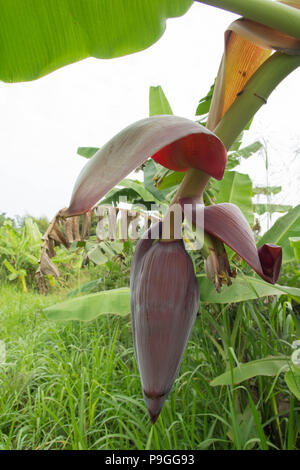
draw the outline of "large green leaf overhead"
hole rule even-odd
[[[117,57],[143,50],[158,40],[165,30],[167,18],[183,15],[192,4],[194,0],[0,0],[0,80],[7,82],[27,81],[36,79],[63,66],[91,56],[98,58],[110,58]]]

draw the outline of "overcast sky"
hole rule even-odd
[[[194,4],[184,17],[168,19],[166,32],[161,39],[147,50],[125,57],[109,60],[88,59],[58,70],[34,82],[11,84],[0,83],[0,126],[1,144],[0,175],[0,213],[5,212],[11,216],[28,214],[52,218],[59,209],[68,205],[75,180],[86,160],[76,154],[77,147],[82,146],[100,147],[116,133],[134,121],[147,117],[149,86],[161,85],[173,109],[174,114],[194,119],[198,101],[209,89],[216,75],[223,50],[223,34],[225,29],[237,16],[202,4]],[[300,158],[299,109],[300,101],[299,94],[300,70],[297,70],[280,85],[257,115],[251,129],[246,135],[245,144],[263,138],[267,144],[269,161],[269,184],[282,185],[284,190],[277,198],[277,202],[296,205],[300,202]],[[256,184],[266,184],[267,176],[262,154],[244,163],[240,171],[251,174]]]

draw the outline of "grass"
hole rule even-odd
[[[235,360],[244,362],[279,353],[291,354],[290,344],[295,337],[293,322],[283,300],[274,299],[268,303],[262,300],[225,307],[215,306],[202,309],[195,325],[178,378],[155,426],[150,424],[142,397],[138,372],[135,361],[131,333],[130,318],[104,316],[91,323],[47,321],[42,309],[62,299],[64,293],[54,294],[45,297],[32,293],[22,294],[9,285],[0,288],[0,340],[5,341],[7,353],[6,363],[0,366],[0,449],[92,449],[127,450],[145,449],[158,450],[181,449],[185,450],[206,449],[300,449],[300,405],[288,390],[282,377],[260,377],[243,382],[240,386],[213,387],[208,383],[227,368],[236,366]]]

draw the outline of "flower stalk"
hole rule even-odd
[[[221,140],[228,151],[234,142],[260,108],[264,105],[272,92],[278,85],[285,78],[300,65],[300,56],[292,56],[284,54],[280,52],[276,52],[268,59],[263,63],[247,83],[242,91],[238,95],[235,100],[214,130],[215,135]],[[202,195],[210,177],[209,175],[193,168],[189,168],[173,199],[170,207],[174,204],[178,203],[180,199],[192,197],[202,199]],[[169,210],[164,219],[164,224],[170,224]],[[171,225],[170,230],[171,234],[175,232]]]
[[[300,56],[291,56],[278,52],[276,52],[268,59],[260,67],[251,78],[214,130],[214,132],[220,139],[223,143],[226,149],[228,150],[256,113],[266,102],[272,92],[278,85],[285,78],[300,65]],[[196,171],[191,168],[186,174],[176,194],[173,199],[172,203],[178,202],[181,197],[191,197],[190,188],[196,188],[195,181],[198,177]],[[201,183],[201,194],[203,193],[202,182]],[[193,193],[192,197],[196,197],[197,195]],[[198,197],[201,195],[199,190]],[[207,182],[210,180],[208,176]]]

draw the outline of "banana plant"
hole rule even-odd
[[[168,169],[183,172],[184,177],[162,221],[151,227],[143,236],[137,245],[133,260],[130,283],[132,324],[135,353],[141,377],[143,394],[151,421],[155,423],[175,380],[198,310],[199,294],[198,285],[191,260],[178,234],[173,209],[180,207],[180,222],[186,217],[204,237],[203,253],[206,260],[206,270],[208,277],[214,281],[217,291],[221,290],[222,284],[230,285],[234,273],[229,264],[224,245],[226,244],[245,260],[264,281],[273,284],[278,280],[282,257],[281,247],[267,242],[257,249],[251,228],[238,207],[230,203],[223,203],[207,206],[203,205],[203,193],[211,177],[222,180],[227,162],[227,151],[274,89],[290,72],[300,65],[299,48],[299,37],[289,36],[290,28],[276,31],[276,22],[263,21],[257,24],[252,15],[232,23],[225,34],[225,49],[215,85],[206,127],[187,119],[169,114],[150,117],[132,124],[115,136],[90,159],[81,172],[75,184],[69,207],[61,212],[61,216],[70,217],[86,212],[90,209],[130,172],[151,158]],[[274,10],[289,14],[295,11],[298,18],[298,2],[294,1]],[[202,3],[217,4],[213,1]]]
[[[26,270],[21,268],[19,269],[15,269],[12,265],[6,258],[3,263],[4,265],[10,273],[8,276],[8,281],[13,281],[18,279],[22,288],[22,290],[25,294],[28,291],[25,277],[26,279],[27,274]]]
[[[0,228],[0,260],[8,273],[8,281],[19,281],[19,283],[23,292],[27,292],[27,285],[26,278],[33,277],[34,271],[38,264],[38,258],[42,239],[41,238],[42,236],[36,223],[31,218],[26,218],[24,225],[20,230],[17,230],[9,220]]]

